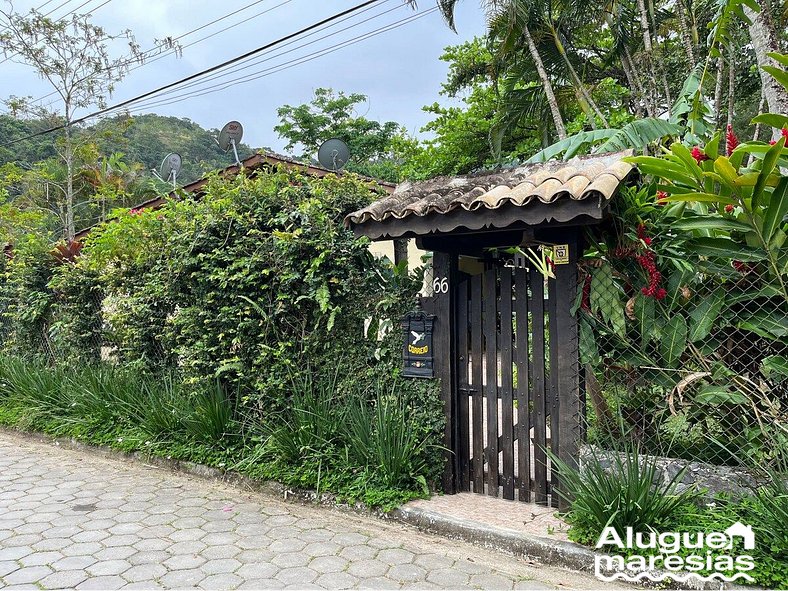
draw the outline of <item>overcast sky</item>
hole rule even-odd
[[[290,67],[220,91],[166,105],[151,106],[142,111],[188,118],[207,128],[219,128],[230,119],[240,120],[245,128],[244,141],[255,147],[269,146],[280,151],[285,143],[275,135],[276,109],[283,104],[297,105],[309,101],[315,88],[327,87],[369,95],[369,102],[360,113],[372,119],[398,121],[414,134],[430,119],[420,108],[439,99],[440,84],[445,80],[448,65],[438,59],[444,47],[462,42],[484,32],[484,16],[476,1],[459,2],[457,16],[458,35],[452,32],[435,11],[413,21],[304,63],[288,63],[435,7],[434,0],[419,0],[416,13],[400,0],[381,0],[370,9],[313,36],[265,54],[268,61],[254,65],[229,77],[211,81],[214,85],[280,65]],[[227,0],[223,2],[200,0],[109,0],[90,0],[79,12],[93,11],[93,21],[111,33],[130,28],[143,50],[154,46],[156,39],[179,36],[239,9],[239,13],[182,38],[183,56],[171,55],[151,60],[132,72],[118,85],[110,105],[138,95],[244,53],[360,3],[362,0]],[[41,97],[52,90],[27,66],[6,61],[0,65],[0,95]],[[86,0],[71,0],[50,16],[56,19],[81,5]],[[25,12],[34,6],[41,6],[46,0],[14,1],[15,12]],[[65,1],[51,0],[42,10],[45,14]],[[207,87],[201,86],[178,92],[196,91]],[[211,38],[185,46],[213,33]],[[315,42],[298,50],[299,44]]]

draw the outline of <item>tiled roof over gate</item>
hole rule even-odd
[[[509,169],[455,177],[442,177],[418,183],[402,183],[391,195],[385,196],[370,205],[347,216],[345,222],[352,227],[369,222],[383,222],[395,218],[399,220],[413,216],[443,215],[462,210],[483,215],[483,210],[495,210],[505,205],[524,207],[535,202],[550,204],[566,199],[577,201],[595,199],[601,205],[612,197],[634,168],[632,164],[622,161],[624,157],[632,155],[632,150],[608,154],[582,157],[564,162],[551,162],[525,165]]]

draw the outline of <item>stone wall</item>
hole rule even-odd
[[[754,475],[744,469],[725,466],[718,466],[705,463],[658,456],[648,456],[644,455],[640,457],[656,461],[660,482],[669,483],[684,467],[688,467],[676,490],[680,492],[690,487],[695,487],[699,490],[706,490],[705,497],[711,501],[717,493],[725,493],[735,497],[745,496],[751,493],[758,483]],[[605,467],[611,466],[617,453],[624,458],[623,452],[603,450],[595,446],[586,445],[582,448],[580,454],[580,460],[581,470],[583,465],[596,459]]]

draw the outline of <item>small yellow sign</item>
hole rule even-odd
[[[553,250],[553,264],[558,265],[569,264],[569,246],[565,244],[561,245],[554,245]]]

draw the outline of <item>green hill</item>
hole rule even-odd
[[[93,126],[82,129],[77,133],[91,136],[103,156],[119,152],[126,154],[124,160],[129,163],[141,163],[146,171],[159,168],[164,157],[171,152],[178,152],[183,157],[183,167],[178,178],[179,184],[188,183],[202,177],[207,171],[225,167],[232,163],[232,156],[223,152],[213,138],[219,134],[217,129],[208,130],[186,118],[168,117],[150,114],[132,117],[119,116],[104,120]],[[0,148],[0,165],[11,162],[29,166],[39,161],[56,156],[55,135],[43,135]],[[0,146],[5,146],[9,142],[49,127],[52,122],[29,119],[21,120],[7,115],[0,115]],[[239,155],[242,159],[252,154],[253,150],[247,144],[240,144]]]

